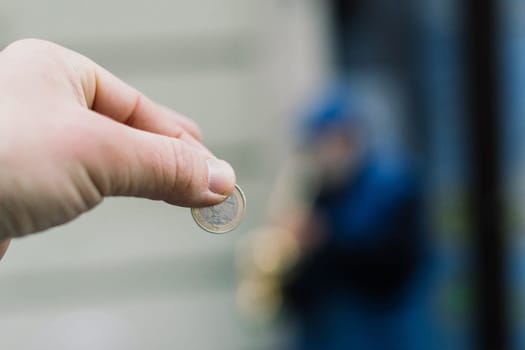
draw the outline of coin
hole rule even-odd
[[[238,227],[244,215],[246,206],[246,200],[243,192],[239,186],[235,184],[235,188],[231,196],[222,202],[214,206],[199,208],[192,208],[191,211],[193,217],[196,223],[203,229],[209,232],[219,234],[226,233],[233,230]]]

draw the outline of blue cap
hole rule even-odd
[[[327,131],[338,129],[345,130],[349,130],[360,126],[361,122],[349,88],[341,84],[336,84],[328,89],[326,93],[319,99],[309,106],[300,122],[300,134],[301,144],[305,146],[310,144],[323,137]]]

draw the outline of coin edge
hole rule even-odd
[[[242,189],[235,183],[235,187],[240,195],[243,206],[242,211],[238,214],[239,219],[237,224],[218,231],[216,229],[215,231],[208,228],[203,225],[199,221],[196,217],[196,211],[203,208],[191,208],[191,214],[195,223],[202,229],[210,233],[219,235],[227,233],[232,231],[239,227],[241,223],[245,213],[247,204],[245,195]]]

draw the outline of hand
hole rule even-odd
[[[0,258],[6,245],[1,241],[39,231],[67,222],[100,203],[105,196],[135,196],[164,201],[175,205],[196,207],[217,204],[233,191],[236,175],[229,164],[216,158],[200,142],[201,136],[197,125],[181,115],[155,103],[82,55],[48,42],[29,39],[15,42],[0,52]]]

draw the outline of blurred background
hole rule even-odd
[[[201,126],[207,146],[220,157],[232,162],[249,204],[242,226],[230,234],[215,237],[197,228],[188,210],[157,202],[128,198],[112,198],[71,224],[13,242],[0,267],[0,348],[5,349],[219,349],[230,350],[287,349],[483,349],[525,348],[525,223],[522,211],[525,173],[523,131],[525,124],[525,5],[524,1],[378,0],[133,0],[48,1],[0,0],[0,48],[19,38],[35,37],[54,41],[86,55],[154,99],[194,119]],[[336,199],[333,191],[323,192],[324,179],[308,183],[309,167],[302,162],[305,153],[342,164],[349,149],[357,151],[355,173],[375,155],[391,155],[404,166],[378,167],[354,185],[345,198],[356,198],[324,226],[320,218],[304,229],[318,209],[326,215]],[[329,224],[341,219],[340,230],[356,233],[344,244],[370,247],[389,235],[403,238],[371,250],[316,253],[329,246]],[[372,278],[330,274],[330,281],[308,277],[321,271],[359,270]],[[353,129],[326,148],[317,142],[335,129]],[[318,313],[305,313],[315,300],[338,300]],[[284,241],[277,238],[302,229],[309,232]],[[364,244],[359,235],[377,231],[377,237]],[[359,293],[369,298],[372,283],[376,299],[363,300]],[[296,291],[314,290],[306,299]],[[327,290],[338,290],[336,299]],[[347,310],[336,314],[325,310]],[[410,228],[400,225],[414,221]]]

